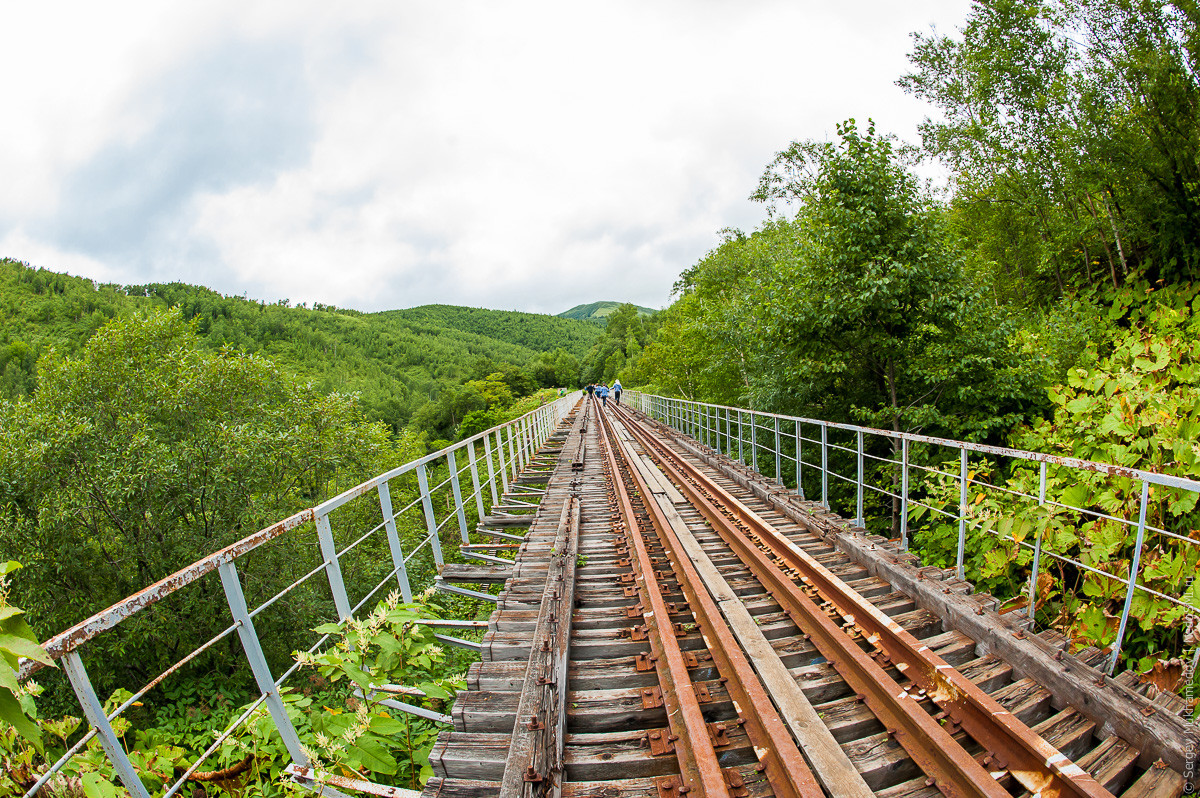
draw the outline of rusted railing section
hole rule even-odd
[[[443,566],[442,534],[453,522],[463,543],[469,542],[468,513],[480,520],[576,404],[582,394],[575,392],[509,422],[379,475],[312,508],[305,509],[197,561],[51,638],[44,646],[54,660],[61,662],[91,729],[38,779],[24,796],[31,798],[96,736],[132,798],[150,798],[111,723],[147,693],[204,652],[236,632],[261,694],[163,793],[162,798],[173,798],[190,778],[255,711],[265,704],[292,760],[289,772],[304,786],[313,785],[314,771],[284,706],[280,689],[298,668],[298,662],[276,678],[269,667],[253,622],[256,616],[323,571],[339,621],[344,622],[391,584],[408,603],[414,599],[408,565],[428,548],[434,570]],[[89,641],[118,626],[132,616],[214,572],[219,574],[232,624],[156,676],[113,711],[106,714],[79,655]],[[255,608],[247,606],[236,562],[247,554],[286,535],[299,534],[302,529],[314,529],[323,560],[315,568]],[[380,532],[386,537],[392,568],[353,605],[347,585],[359,589],[360,575],[342,572],[343,557]],[[380,522],[367,531],[342,536],[353,541],[339,550],[332,528],[341,508],[371,494],[376,498]],[[409,514],[420,514],[427,535],[408,552],[403,551],[397,521]],[[394,507],[390,486],[397,478],[415,473],[418,490],[415,498],[403,507]],[[25,680],[42,666],[22,659],[18,678]],[[443,464],[446,478],[431,485],[431,471],[440,474]],[[318,651],[331,636],[323,635],[308,651]],[[448,507],[441,519],[435,509],[434,498]],[[459,642],[441,635],[448,642]]]

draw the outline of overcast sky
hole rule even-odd
[[[713,248],[723,227],[756,228],[764,209],[746,199],[767,163],[793,139],[832,138],[837,122],[852,116],[912,141],[928,108],[894,85],[906,66],[911,31],[960,27],[969,9],[967,0],[850,2],[674,0],[626,2],[278,2],[212,1],[156,2],[6,3],[0,17],[7,35],[0,81],[0,254],[58,271],[121,284],[182,281],[263,300],[319,301],[368,311],[441,303],[553,313],[605,298],[663,308],[678,274]]]

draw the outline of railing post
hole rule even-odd
[[[1142,485],[1138,525],[1134,551],[1130,566],[1130,574],[1122,613],[1108,668],[1109,676],[1114,673],[1119,660],[1124,635],[1130,613],[1134,593],[1136,589],[1143,543],[1146,526],[1146,518],[1148,505],[1149,481],[1143,480]]]
[[[775,439],[775,474],[777,484],[783,486],[783,481],[781,467],[782,456],[781,455],[781,441],[780,418],[774,415]]]
[[[719,410],[716,407],[712,408],[714,419],[714,428],[715,450],[718,455],[722,454],[720,427],[721,419]]]
[[[448,452],[446,457],[448,466],[450,470],[450,478],[456,512],[461,534],[462,543],[469,543],[468,527],[466,519],[455,454],[453,450]]]
[[[532,434],[527,417],[523,417],[518,421],[519,427],[519,437],[521,446],[519,460],[522,472],[527,468],[530,461]]]
[[[503,439],[502,429],[498,429],[494,432],[496,440],[496,465],[501,481],[503,492],[507,493],[509,489],[508,482],[507,470],[505,466]],[[495,474],[491,474],[491,482],[493,498],[493,505],[498,503],[499,501],[496,491]],[[489,473],[492,468],[492,462],[489,452]]]
[[[533,459],[533,423],[527,415],[526,418],[521,419],[521,470],[528,468],[530,463]]]
[[[741,409],[738,409],[737,413],[737,417],[739,428],[738,453],[738,462],[745,465],[744,451],[744,447],[743,443],[744,439],[744,432],[743,413]]]
[[[336,546],[332,533],[328,515],[320,515],[315,518],[320,548],[324,562],[326,574],[330,585],[335,605],[340,621],[344,621],[351,616],[351,608],[341,571]]]
[[[959,580],[964,579],[965,540],[966,526],[966,517],[968,509],[968,455],[966,447],[960,447],[960,501],[959,530],[956,560],[956,575]]]
[[[1029,587],[1029,604],[1027,608],[1027,617],[1035,621],[1035,610],[1037,590],[1037,583],[1043,536],[1043,529],[1040,525],[1035,538],[1034,552]],[[1045,506],[1047,470],[1047,463],[1043,461],[1040,465],[1039,488],[1039,506]]]
[[[482,486],[480,481],[475,444],[471,443],[467,447],[473,491],[477,508],[477,519],[481,522],[485,515]]]
[[[751,430],[751,467],[754,472],[759,473],[759,469],[757,463],[757,435],[756,437],[757,426],[755,413],[752,409],[749,414]]]
[[[828,428],[826,423],[821,421],[821,476],[822,504],[827,511],[831,509],[828,498]]]
[[[385,529],[390,551],[403,601],[407,604],[412,603],[413,599],[406,571],[406,567],[395,521],[394,507],[391,499],[389,482],[380,482],[377,489],[379,501],[385,525]]]
[[[796,490],[801,499],[805,499],[805,494],[802,481],[802,468],[803,464],[802,451],[802,426],[800,421],[797,417],[794,421],[795,447],[795,459],[796,471],[795,476],[797,484]]]
[[[417,467],[418,484],[431,545],[437,570],[440,571],[444,561],[438,531],[437,524],[431,497],[425,464],[423,463]]]
[[[901,514],[901,533],[900,552],[908,551],[908,519],[909,475],[909,438],[902,438],[902,445]]]
[[[134,798],[149,798],[149,794],[129,759],[120,740],[113,730],[102,705],[94,690],[81,659],[75,650],[66,653],[61,660],[68,678],[89,723],[96,731],[102,746],[122,783]]]
[[[508,452],[509,456],[508,465],[511,472],[511,478],[515,481],[519,473],[518,450],[516,439],[515,425],[511,425],[507,427],[508,437]]]
[[[523,418],[518,419],[517,426],[519,447],[517,459],[520,471],[524,471],[528,463],[529,434],[527,418]]]
[[[861,527],[865,527],[864,510],[864,456],[863,433],[861,429],[856,433],[857,447],[857,480],[856,503],[856,526]]]
[[[306,768],[310,762],[302,749],[296,730],[292,723],[267,663],[246,604],[239,577],[234,563],[230,561],[221,565],[218,570],[231,614],[238,627],[238,631],[245,653],[260,692],[265,696],[265,703],[283,742],[295,764]]]

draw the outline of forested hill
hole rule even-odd
[[[606,321],[608,317],[625,304],[615,301],[601,301],[592,303],[579,305],[556,315],[559,318],[598,321]],[[658,312],[649,308],[634,305],[639,316],[650,316]]]
[[[320,304],[293,306],[285,300],[273,303],[223,295],[210,289],[181,283],[128,286],[106,284],[28,266],[13,260],[0,258],[0,399],[32,394],[36,387],[37,360],[50,346],[66,356],[78,352],[95,331],[114,318],[146,309],[178,306],[186,319],[194,320],[202,345],[214,349],[229,345],[266,356],[323,392],[358,392],[364,411],[397,429],[408,424],[421,407],[467,381],[501,371],[506,364],[532,374],[543,352],[566,346],[578,359],[601,333],[593,324],[540,315],[440,306],[368,314]],[[431,430],[436,438],[448,431]]]
[[[582,359],[603,333],[595,325],[578,323],[576,317],[552,316],[514,311],[502,311],[449,305],[435,304],[373,314],[381,318],[397,317],[413,324],[436,329],[454,329],[516,344],[537,351],[549,351],[560,348],[565,349],[577,358]]]

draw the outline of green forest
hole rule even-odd
[[[178,283],[135,286],[106,285],[5,259],[0,261],[0,398],[11,400],[35,394],[39,358],[49,354],[69,357],[79,353],[93,334],[111,320],[175,307],[192,326],[202,347],[215,352],[227,348],[264,356],[287,372],[307,380],[320,393],[354,394],[365,416],[386,423],[396,434],[412,426],[432,442],[456,438],[463,414],[449,411],[455,391],[466,383],[500,373],[513,398],[529,395],[534,389],[578,385],[580,365],[603,336],[603,326],[545,315],[438,305],[368,314],[321,304],[292,306],[286,299],[271,303],[223,295],[206,288]],[[468,401],[469,410],[501,410]]]
[[[669,308],[649,316],[632,304],[608,308],[604,322],[438,305],[378,313],[254,301],[186,285],[104,286],[9,260],[0,266],[0,711],[0,772],[32,774],[80,737],[61,690],[37,697],[12,677],[17,653],[36,657],[34,642],[220,545],[407,459],[510,418],[563,388],[620,378],[626,388],[768,411],[988,443],[1200,478],[1200,13],[1194,3],[1151,0],[980,0],[955,33],[914,33],[908,71],[893,79],[930,108],[919,142],[902,142],[867,118],[842,120],[832,140],[786,142],[746,192],[763,206],[766,219],[756,230],[725,229],[711,252],[682,268]],[[968,579],[1002,599],[1019,598],[1029,563],[1016,543],[1033,534],[1100,573],[1127,574],[1134,547],[1126,528],[1036,507],[1006,524],[982,512],[975,527],[989,533],[968,552]],[[210,659],[189,694],[156,695],[127,741],[152,771],[203,748],[211,730],[241,707],[248,683]],[[1112,645],[1123,592],[1094,574],[1058,567],[1035,608],[1039,626],[1059,628],[1076,648]],[[378,647],[402,645],[425,662],[421,675],[435,704],[456,672],[395,603],[380,605],[349,646],[385,669],[398,667]],[[1121,666],[1150,670],[1194,655],[1180,606],[1148,597],[1136,604]],[[103,685],[115,698],[167,656],[195,641],[178,621],[195,608],[180,605],[113,642],[111,652],[147,660]],[[1200,549],[1151,536],[1143,561],[1146,586],[1200,604]],[[277,793],[271,774],[283,757],[266,721],[221,754],[221,766],[254,762],[233,792]],[[321,707],[342,700],[359,663],[336,659],[309,663],[325,680],[317,693],[292,696],[307,734],[342,733]],[[405,727],[404,745],[349,761],[349,770],[405,785],[419,781],[430,730]],[[1132,480],[1070,484],[1072,504],[1122,519],[1136,516],[1140,495]],[[1195,493],[1152,495],[1147,522],[1184,538],[1200,539]],[[914,547],[928,564],[952,565],[955,545],[946,525],[913,513]],[[95,750],[74,775],[87,798],[122,795]],[[254,564],[262,595],[309,560],[287,551]],[[984,463],[978,476],[996,486],[1036,493],[1036,475]],[[278,627],[307,628],[327,609],[315,598],[297,602]],[[238,685],[199,717],[180,709],[227,679]],[[870,531],[895,535],[894,509],[877,499]],[[923,498],[934,506],[954,504],[949,488],[930,485]],[[945,186],[922,180],[924,162],[945,175]],[[19,779],[0,775],[0,796],[20,789]],[[137,649],[134,639],[162,641],[159,653]]]

